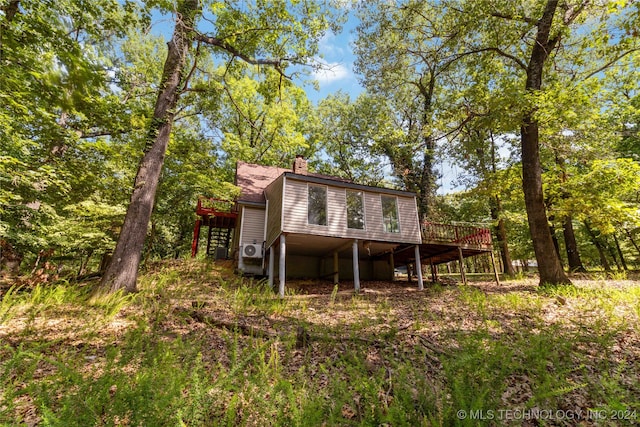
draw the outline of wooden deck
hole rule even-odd
[[[420,259],[425,264],[437,265],[460,259],[487,253],[491,253],[493,249],[491,233],[488,228],[468,225],[456,225],[425,222],[421,224],[422,240],[420,247]],[[397,249],[394,253],[394,260],[396,264],[405,264],[415,261],[413,245],[407,245]]]

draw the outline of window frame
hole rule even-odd
[[[383,232],[393,234],[400,234],[401,232],[400,224],[399,207],[398,200],[397,196],[386,195],[380,194],[381,199],[382,221]],[[388,200],[393,200],[395,207],[394,211],[395,215],[395,219],[396,225],[395,230],[391,229],[391,231],[387,226],[387,218],[385,214],[385,198]],[[388,218],[391,220],[392,218]]]
[[[328,227],[328,186],[308,183],[307,186],[307,225],[314,226]],[[311,201],[310,197],[312,188],[322,189],[324,192],[324,223],[315,223],[310,221],[311,209]]]
[[[357,230],[366,231],[366,223],[367,225],[365,210],[364,196],[365,192],[361,190],[349,189],[345,189],[346,218],[347,222],[347,229],[352,230]],[[349,194],[353,194],[360,198],[360,212],[361,222],[362,226],[359,228],[350,226],[351,219],[349,207]]]

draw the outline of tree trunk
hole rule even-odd
[[[633,246],[634,246],[640,256],[640,247],[634,239],[632,233],[627,229],[625,229],[625,231]]]
[[[490,208],[490,214],[493,221],[497,221],[497,225],[495,231],[500,252],[504,274],[511,277],[515,276],[515,272],[510,254],[506,229],[506,226],[502,214],[503,210],[500,196],[496,195],[494,198],[490,199],[494,204]],[[496,176],[498,167],[497,165],[496,146],[495,139],[492,131],[490,134],[491,150],[491,171],[494,177]]]
[[[549,230],[552,238],[552,240],[555,250],[557,256],[561,266],[564,268],[563,263],[563,261],[561,257],[561,254],[559,242],[556,235],[556,230],[554,225],[553,224],[554,218],[553,216],[548,219],[550,224],[549,226]]]
[[[574,272],[586,272],[586,270],[582,263],[578,250],[575,236],[575,232],[572,223],[572,216],[568,216],[564,218],[563,227],[563,232],[567,256],[569,267],[569,271]]]
[[[523,177],[523,189],[529,226],[540,277],[540,284],[571,284],[562,267],[559,258],[556,253],[549,227],[544,201],[542,182],[542,171],[540,159],[538,122],[533,111],[528,111],[523,115],[521,127],[521,138]],[[526,91],[533,92],[540,90],[542,83],[542,72],[550,49],[549,36],[553,20],[559,0],[549,0],[546,5],[542,16],[537,24],[538,28],[527,69]]]
[[[508,246],[506,228],[503,218],[500,218],[500,213],[502,209],[501,205],[501,201],[499,197],[495,197],[495,206],[490,210],[491,216],[494,221],[498,220],[495,230],[496,238],[500,252],[503,268],[503,273],[509,276],[514,276],[515,273]]]
[[[139,166],[131,199],[113,256],[100,284],[100,291],[113,292],[123,289],[127,292],[135,292],[138,269],[163,165],[166,150],[169,140],[180,90],[180,86],[187,53],[191,44],[190,33],[194,26],[195,16],[199,8],[198,0],[179,1],[174,32],[169,44],[158,96],[146,143],[144,156]]]
[[[605,237],[605,241],[606,247],[611,257],[616,265],[616,267],[618,271],[622,271],[623,270],[621,265],[617,258],[616,253],[614,249],[610,243],[608,237]]]
[[[618,252],[623,269],[626,271],[628,270],[628,267],[622,251],[618,240],[614,232],[613,237],[617,252]]]
[[[572,215],[570,214],[563,217],[563,235],[569,268],[569,272],[586,272],[581,260],[578,249],[572,222]],[[560,179],[563,184],[567,182],[567,176],[564,158],[556,151],[555,155],[556,165],[561,169]],[[567,191],[562,191],[561,196],[564,199],[568,199],[570,195]]]
[[[85,258],[85,256],[81,256],[80,265],[79,270],[77,276],[80,277],[86,274],[86,269],[89,262],[92,256],[94,251],[93,249],[89,249],[87,254]]]
[[[611,269],[610,265],[607,259],[602,245],[597,237],[594,232],[588,224],[589,223],[585,223],[585,228],[591,238],[592,242],[596,248],[598,252],[600,258],[601,264],[605,271],[609,272]]]
[[[434,164],[434,149],[433,138],[428,137],[429,141],[427,147],[424,149],[422,171],[420,182],[419,205],[419,218],[423,221],[428,220],[432,214],[436,184],[436,180],[435,173],[433,168]]]

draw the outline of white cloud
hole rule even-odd
[[[350,72],[348,68],[344,65],[337,62],[329,63],[322,61],[322,68],[317,70],[313,73],[313,77],[321,83],[331,83],[337,81],[346,79],[350,76]]]
[[[345,45],[344,37],[346,36],[342,35],[339,39],[332,31],[327,31],[322,37],[319,42],[319,50],[325,58],[338,57],[344,57],[345,55],[350,54],[350,49],[348,45],[349,44]]]

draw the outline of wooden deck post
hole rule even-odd
[[[271,289],[273,289],[274,285],[274,272],[275,250],[275,243],[274,243],[270,246],[269,251],[268,272],[268,284]]]
[[[211,221],[211,219],[209,219],[208,233],[207,236],[206,257],[210,256],[212,232]]]
[[[418,283],[418,290],[422,291],[424,289],[422,271],[420,255],[419,245],[415,245],[414,253],[415,255],[415,268],[417,273]]]
[[[462,248],[458,245],[459,261],[460,271],[462,280],[464,285],[467,285],[467,281],[465,272],[464,263],[463,253]]]
[[[390,253],[390,257],[391,275],[391,281],[395,281],[395,266],[394,253],[392,250]]]
[[[198,248],[199,242],[200,231],[201,221],[202,220],[198,219],[195,224],[194,229],[192,244],[192,249],[191,256],[194,257],[197,255]]]
[[[437,268],[437,266],[433,264],[431,258],[430,260],[431,266],[431,270],[432,282],[435,283],[438,281]]]
[[[279,293],[280,299],[284,297],[286,278],[286,239],[285,234],[280,234],[280,247],[279,270]]]
[[[333,254],[333,283],[334,285],[338,285],[339,281],[339,256],[338,251],[334,251]]]
[[[352,243],[353,261],[353,267],[354,285],[355,291],[357,294],[360,290],[359,266],[358,241],[356,238]]]
[[[495,278],[497,285],[500,286],[499,274],[498,272],[494,254],[493,249],[492,249],[490,253],[491,255],[491,259],[493,267]]]

